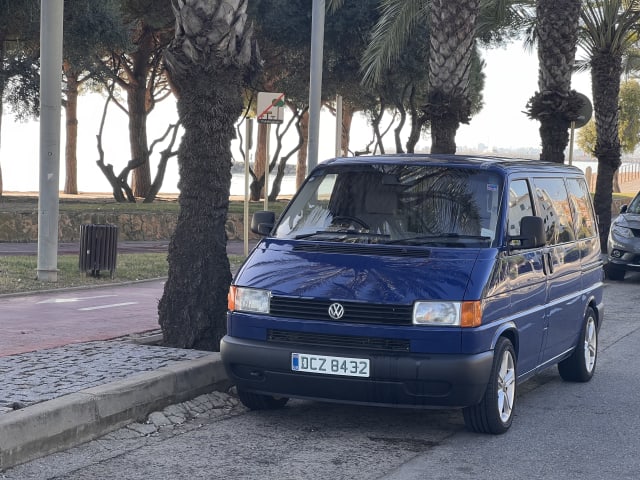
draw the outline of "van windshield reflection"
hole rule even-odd
[[[275,232],[277,238],[374,244],[417,245],[440,244],[457,247],[474,246],[489,246],[494,242],[497,225],[502,181],[497,173],[467,168],[415,165],[377,165],[331,166],[322,170],[307,182],[280,219]]]

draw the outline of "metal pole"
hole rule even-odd
[[[247,117],[246,122],[245,156],[244,160],[245,186],[244,211],[244,223],[243,227],[244,239],[244,257],[248,256],[249,225],[249,185],[250,171],[249,173],[250,151],[252,146],[253,120]]]
[[[309,172],[318,164],[319,136],[321,101],[322,74],[324,29],[325,7],[325,0],[313,0],[312,13],[311,49],[310,56],[310,82],[309,105],[309,127],[308,150],[308,170]]]
[[[339,157],[343,155],[342,148],[342,130],[343,124],[342,95],[336,95],[336,141],[335,156]]]
[[[264,177],[264,210],[268,212],[268,205],[269,183],[269,176],[270,154],[270,125],[268,122],[266,125],[266,157]]]
[[[63,56],[62,48],[63,42],[63,12],[64,0],[41,0],[41,29],[40,38],[41,54],[40,107],[39,195],[38,218],[38,245],[37,280],[52,282],[57,281],[58,219],[59,213],[59,174],[60,152],[61,102],[62,77],[61,72]]]
[[[575,130],[575,121],[572,121],[570,127],[570,134],[569,155],[569,165],[572,165],[573,155],[574,134]]]

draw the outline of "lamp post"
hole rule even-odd
[[[59,179],[62,77],[61,72],[63,56],[63,12],[64,0],[41,0],[41,31],[40,35],[41,55],[40,104],[39,194],[38,217],[38,245],[37,276],[38,280],[53,282],[57,281],[58,219],[59,211]]]
[[[319,139],[319,132],[321,101],[322,73],[324,33],[325,9],[325,0],[313,0],[310,63],[309,111],[308,165],[309,172],[317,165],[318,161]]]

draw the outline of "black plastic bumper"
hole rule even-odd
[[[221,343],[221,353],[223,362],[231,381],[244,390],[258,393],[289,397],[341,402],[401,406],[463,407],[479,403],[486,389],[493,360],[493,351],[488,351],[473,355],[438,355],[403,353],[399,354],[361,350],[347,350],[332,348],[311,348],[307,346],[296,348],[286,345],[254,341],[225,336]],[[369,359],[371,376],[367,378],[330,375],[291,371],[291,356],[292,352]]]

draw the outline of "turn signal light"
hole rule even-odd
[[[461,308],[461,327],[476,327],[482,325],[482,301],[463,301]]]

